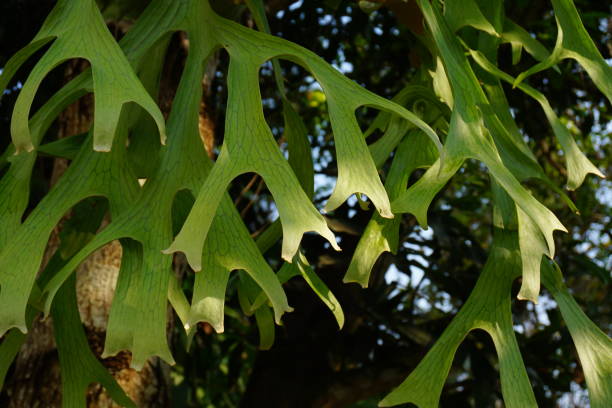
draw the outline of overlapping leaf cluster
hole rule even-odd
[[[494,241],[488,261],[468,301],[414,372],[381,403],[386,406],[412,402],[421,407],[436,407],[456,349],[469,331],[480,328],[490,334],[497,349],[504,400],[510,408],[536,405],[513,331],[509,292],[514,279],[523,276],[519,298],[537,302],[541,278],[559,304],[578,349],[595,408],[612,400],[612,342],[581,311],[563,284],[562,275],[554,263],[553,231],[566,229],[521,183],[536,178],[572,205],[564,193],[549,180],[525,142],[511,114],[500,81],[508,81],[540,104],[565,154],[569,189],[578,188],[588,173],[603,175],[583,154],[546,99],[526,83],[526,77],[566,58],[576,58],[610,100],[612,73],[590,39],[571,0],[552,0],[558,27],[558,43],[551,54],[516,23],[505,18],[502,1],[446,0],[443,9],[436,1],[417,0],[429,32],[420,39],[432,55],[429,67],[391,101],[366,91],[308,50],[269,34],[261,1],[246,1],[261,32],[255,31],[216,15],[206,0],[154,0],[119,44],[111,37],[93,0],[60,0],[33,41],[9,61],[0,77],[0,89],[4,89],[18,68],[36,51],[48,46],[19,93],[11,124],[12,144],[0,165],[8,167],[0,183],[0,335],[0,379],[4,376],[37,312],[52,313],[64,381],[64,406],[82,403],[86,385],[99,380],[119,404],[132,404],[88,349],[76,308],[73,271],[89,254],[110,241],[119,239],[124,250],[108,326],[103,356],[129,349],[136,369],[153,355],[173,363],[166,335],[168,301],[189,333],[203,320],[222,332],[226,288],[231,271],[239,271],[238,292],[243,311],[256,314],[263,349],[274,342],[274,321],[280,324],[283,313],[291,311],[281,284],[300,275],[330,309],[342,328],[344,318],[340,305],[299,250],[303,233],[315,231],[339,249],[325,220],[313,203],[313,171],[306,129],[285,93],[278,58],[304,66],[323,87],[332,126],[338,165],[337,184],[324,210],[332,211],[353,194],[367,198],[377,209],[358,246],[344,280],[367,286],[370,272],[381,252],[397,250],[400,214],[411,213],[426,227],[429,203],[469,158],[481,162],[491,178],[494,219]],[[223,145],[214,164],[209,158],[197,132],[202,81],[207,60],[221,48],[229,54],[227,110]],[[262,176],[275,201],[280,218],[254,242],[226,192],[233,179],[250,171]],[[167,123],[154,103],[169,37],[179,30],[189,37],[189,52]],[[94,125],[89,133],[41,145],[43,137],[58,114],[73,101],[91,91],[95,99]],[[272,59],[282,104],[289,158],[284,158],[264,117],[258,78],[261,65]],[[73,160],[65,174],[25,219],[31,173],[39,151]],[[70,58],[87,58],[92,67],[62,88],[30,118],[30,106],[39,85],[49,71]],[[38,274],[49,236],[65,213],[91,212],[90,203],[104,196],[113,222],[98,232],[102,217],[89,217],[88,223],[67,222],[60,247],[42,273]],[[515,79],[496,68],[497,50],[503,43],[510,43],[517,63],[523,49],[541,62]],[[173,252],[182,251],[197,275],[192,299],[187,299],[171,270]],[[355,118],[355,110],[365,105],[382,111],[364,136]],[[283,266],[275,273],[262,255],[282,236]],[[408,178],[418,167],[427,169],[421,178],[407,189]],[[378,170],[391,156],[393,160],[383,186]],[[457,35],[466,25],[472,28],[470,42]],[[382,137],[368,146],[365,139],[378,129]]]

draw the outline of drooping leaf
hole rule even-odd
[[[612,400],[612,340],[593,323],[585,314],[565,286],[559,266],[544,259],[542,263],[542,281],[553,296],[559,307],[575,344],[588,386],[590,403],[592,408],[605,408]]]
[[[550,54],[546,48],[537,40],[530,35],[526,30],[508,18],[504,20],[503,32],[501,35],[502,40],[511,44],[513,53],[512,63],[516,64],[519,62],[522,50],[525,49],[534,58],[539,61],[545,60]]]
[[[19,94],[15,105],[11,122],[11,133],[17,152],[33,150],[35,146],[32,139],[28,122],[30,109],[35,94],[44,77],[54,68],[64,61],[74,58],[85,58],[91,63],[95,98],[94,129],[94,150],[109,151],[112,143],[123,104],[130,102],[136,102],[149,112],[156,121],[162,142],[165,142],[165,129],[163,117],[158,107],[145,90],[119,47],[106,27],[94,0],[60,0],[45,21],[41,29],[29,45],[9,61],[0,78],[0,89],[4,90],[14,73],[25,60],[43,45],[52,42],[49,48],[34,68]]]
[[[296,45],[278,38],[254,32],[214,14],[210,9],[206,8],[203,15],[210,30],[208,34],[214,40],[214,44],[223,46],[230,54],[228,78],[228,107],[224,142],[219,156],[183,228],[167,252],[184,251],[190,263],[197,271],[201,266],[201,249],[212,220],[210,214],[214,213],[222,194],[231,180],[240,174],[254,171],[262,176],[276,201],[283,227],[283,258],[289,262],[296,252],[303,232],[317,231],[337,248],[333,235],[316,209],[305,200],[305,195],[276,145],[263,115],[257,76],[260,65],[267,60],[279,56],[294,61],[311,71],[326,93],[332,126],[335,131],[336,152],[339,165],[339,174],[335,189],[326,206],[326,210],[333,210],[354,193],[367,194],[384,217],[392,217],[387,197],[354,115],[354,111],[360,106],[367,105],[394,112],[419,126],[439,145],[438,138],[430,128],[416,116],[401,107],[368,92],[346,78],[315,55]],[[249,138],[242,137],[244,129],[248,129]],[[250,156],[241,155],[242,151],[254,152]]]
[[[86,406],[86,395],[87,387],[93,382],[100,382],[114,401],[125,407],[137,407],[134,403],[124,392],[113,377],[96,358],[90,349],[81,323],[77,305],[76,292],[76,278],[73,274],[61,288],[53,305],[52,312],[54,332],[61,367],[62,387],[62,406],[66,408]]]
[[[445,66],[454,95],[454,106],[448,135],[445,145],[446,159],[444,164],[436,161],[417,182],[392,202],[393,211],[414,213],[421,225],[427,225],[426,213],[427,208],[437,192],[441,189],[459,168],[466,158],[475,158],[484,163],[495,181],[505,189],[515,202],[531,219],[545,239],[547,251],[546,256],[554,257],[553,230],[566,230],[553,213],[534,198],[518,181],[533,173],[536,178],[538,173],[512,160],[511,152],[520,153],[521,145],[513,142],[511,136],[497,117],[466,58],[457,39],[452,34],[436,7],[431,5],[428,1],[418,1]],[[505,143],[506,138],[511,144]]]
[[[603,58],[584,27],[579,14],[572,0],[552,0],[558,30],[556,44],[552,53],[544,60],[519,75],[514,82],[514,86],[518,86],[525,78],[536,73],[549,68],[563,60],[569,58],[575,59],[587,72],[595,84],[612,103],[612,69]]]
[[[511,303],[511,283],[521,273],[516,233],[504,230],[496,230],[494,241],[486,264],[470,296],[459,312],[417,367],[400,386],[382,400],[379,406],[392,406],[407,403],[414,403],[420,408],[438,408],[439,399],[457,349],[468,333],[476,329],[484,330],[491,336],[498,356],[502,390],[505,406],[511,408],[538,407],[519,351],[512,324]]]
[[[402,219],[397,216],[392,219],[384,219],[378,214],[374,214],[365,229],[360,239],[344,279],[345,282],[356,282],[367,288],[371,270],[379,256],[384,252],[396,253],[399,239],[399,227]],[[397,148],[385,185],[391,199],[395,198],[403,192],[412,172],[417,168],[430,166],[437,157],[437,152],[429,139],[419,130],[414,129],[408,132]],[[394,129],[388,129],[388,133]]]
[[[465,26],[471,26],[495,36],[499,35],[497,31],[490,21],[484,16],[476,0],[448,0],[445,2],[444,15],[450,29],[454,32]]]
[[[563,125],[553,110],[547,98],[540,92],[523,82],[517,86],[528,95],[535,99],[541,106],[556,136],[563,148],[565,152],[568,174],[568,188],[571,190],[578,188],[582,183],[587,174],[591,173],[603,178],[604,176],[586,157],[580,150],[566,126]],[[509,83],[514,83],[513,78],[496,67],[480,53],[474,50],[470,50],[471,55],[478,64],[492,74]]]

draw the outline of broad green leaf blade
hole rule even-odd
[[[138,80],[128,61],[106,27],[95,2],[91,0],[60,0],[33,41],[37,45],[49,38],[56,38],[50,47],[33,69],[19,94],[15,105],[11,122],[11,133],[17,152],[30,151],[34,148],[28,124],[30,108],[36,92],[44,77],[54,68],[67,59],[76,58],[85,58],[91,63],[95,98],[94,127],[94,149],[100,151],[109,151],[113,141],[122,106],[128,102],[135,102],[149,112],[156,121],[162,142],[165,142],[165,129],[163,116],[155,103]]]
[[[367,287],[371,271],[376,261],[383,252],[396,253],[399,239],[399,228],[401,221],[400,216],[390,220],[384,219],[378,214],[374,214],[365,229],[360,239],[346,274],[343,280],[345,282],[357,282],[363,287]],[[437,159],[437,151],[429,139],[419,130],[414,129],[408,133],[397,148],[385,186],[391,199],[398,197],[403,191],[412,172],[417,168],[430,166]]]
[[[273,314],[270,308],[264,305],[255,311],[255,316],[258,329],[259,333],[260,341],[259,349],[264,350],[269,350],[273,346],[275,338],[275,330],[274,319]]]
[[[568,181],[567,186],[569,190],[574,190],[580,186],[587,174],[591,173],[603,178],[604,176],[599,169],[593,165],[579,148],[566,126],[563,125],[552,108],[547,98],[540,92],[523,82],[517,86],[528,95],[535,99],[541,106],[551,126],[554,133],[562,147],[565,153],[568,175]],[[479,65],[488,72],[509,83],[515,82],[512,77],[502,71],[494,65],[483,55],[479,51],[470,50],[470,54]]]
[[[508,42],[511,44],[513,51],[513,58],[512,63],[517,64],[520,59],[520,52],[523,48],[534,58],[539,61],[545,60],[550,54],[546,48],[537,40],[530,35],[526,30],[511,20],[506,18],[504,22],[503,32],[501,36],[503,42]],[[518,56],[515,55],[516,52]]]
[[[529,300],[537,304],[540,287],[540,266],[543,255],[547,254],[547,247],[544,238],[540,233],[537,227],[529,215],[523,212],[521,208],[517,206],[518,230],[519,243],[522,265],[522,284],[519,292],[517,298],[523,300]]]
[[[483,14],[480,8],[475,0],[447,0],[444,4],[444,17],[452,31],[455,32],[461,28],[466,26],[470,26],[488,33],[489,34],[495,36],[499,35],[494,27]]]
[[[212,221],[212,217],[229,183],[237,176],[254,170],[262,176],[275,199],[280,216],[283,229],[283,258],[290,261],[297,250],[302,236],[305,232],[314,231],[323,236],[338,250],[335,238],[323,219],[302,189],[289,165],[280,152],[264,119],[257,75],[257,70],[249,69],[248,65],[231,60],[228,75],[228,110],[226,116],[225,142],[220,155],[201,189],[193,208],[185,223],[184,227],[166,253],[170,253],[179,250],[185,253],[190,264],[196,271],[201,269],[202,248]],[[249,137],[243,137],[243,120],[248,123]],[[254,152],[251,156],[240,153],[244,151]]]
[[[43,256],[47,241],[52,230],[64,214],[77,203],[88,197],[96,195],[113,195],[112,206],[127,206],[127,199],[134,194],[137,188],[135,178],[130,181],[127,166],[117,166],[115,161],[116,157],[124,154],[124,149],[119,148],[109,155],[91,151],[91,137],[84,145],[79,155],[61,179],[32,212],[23,224],[12,231],[12,238],[0,251],[0,313],[0,333],[11,327],[18,327],[25,331],[24,313],[27,300]],[[92,178],[87,176],[98,172],[112,176],[110,177]],[[114,180],[123,180],[119,184]],[[28,251],[20,250],[27,247]],[[26,153],[27,157],[33,153]]]
[[[456,351],[462,341],[471,330],[482,329],[491,336],[498,354],[503,396],[506,408],[538,407],[518,347],[512,326],[511,301],[510,291],[513,280],[519,275],[521,270],[515,232],[496,230],[493,244],[486,264],[470,296],[453,320],[422,361],[403,383],[380,402],[380,406],[392,406],[408,403],[414,403],[420,408],[436,408]]]
[[[122,258],[122,266],[115,296],[122,295],[114,300],[111,309],[104,352],[103,357],[114,355],[123,350],[132,350],[131,367],[140,371],[150,356],[157,355],[170,364],[174,364],[174,360],[168,345],[166,333],[167,301],[171,275],[171,260],[159,251],[145,247],[141,249],[139,244],[135,242],[126,243],[125,239],[122,244],[124,251]],[[120,290],[119,284],[127,286]],[[138,249],[133,248],[138,245]]]
[[[191,264],[198,271],[201,267],[201,251],[220,197],[232,179],[242,173],[254,171],[262,175],[276,202],[283,227],[283,258],[290,262],[297,250],[303,233],[309,231],[318,232],[337,248],[333,235],[318,212],[303,199],[303,192],[278,150],[263,116],[257,78],[260,65],[267,60],[282,57],[300,64],[313,73],[326,93],[332,126],[334,130],[339,168],[338,181],[325,209],[332,210],[354,193],[366,194],[384,217],[392,217],[387,197],[354,115],[355,109],[361,106],[371,106],[395,113],[418,126],[441,148],[438,138],[428,125],[413,114],[393,103],[368,92],[343,76],[339,72],[312,53],[284,40],[253,31],[215,15],[206,3],[202,3],[205,19],[212,28],[208,33],[215,37],[215,43],[224,46],[230,54],[228,81],[229,90],[225,137],[221,153],[198,197],[195,205],[183,228],[167,252],[183,251]],[[251,133],[248,138],[241,136],[245,128]],[[242,151],[257,152],[248,156],[242,155]]]
[[[106,162],[98,156],[87,156],[73,162],[68,172],[59,184],[55,186],[51,194],[44,199],[33,212],[23,226],[18,228],[28,198],[29,184],[29,175],[35,160],[35,153],[22,154],[15,157],[7,173],[0,183],[1,196],[5,201],[0,202],[0,216],[4,218],[0,224],[0,309],[3,316],[0,326],[0,334],[10,327],[18,326],[25,331],[25,323],[19,315],[24,312],[26,301],[44,249],[44,241],[59,218],[75,203],[90,195],[108,193],[107,184],[113,182],[111,189],[116,188],[119,200],[113,204],[121,208],[132,195],[130,187],[137,183],[122,182],[126,167],[121,159],[116,161],[123,164],[117,168],[114,164],[115,156],[106,154]],[[76,99],[94,88],[90,70],[79,75],[60,90],[29,120],[33,146],[37,146],[48,128],[61,111]],[[121,43],[132,46],[138,33],[158,31],[159,35],[164,35],[168,27],[167,21],[168,15],[144,12],[143,17],[123,39]],[[26,262],[21,262],[19,257],[11,256],[11,252],[24,253],[18,249],[24,244],[19,244],[20,238],[25,240],[31,252]],[[155,34],[136,41],[139,45],[150,47],[156,41]],[[2,241],[7,230],[18,244],[7,248]],[[146,53],[141,50],[132,47],[131,60],[136,63]],[[171,6],[176,3],[163,0],[164,6]],[[98,175],[91,178],[83,183],[83,179],[91,175]],[[15,270],[20,271],[18,279],[14,274]],[[57,17],[50,16],[47,21],[52,21]],[[169,13],[174,17],[181,13]],[[42,31],[53,28],[43,27]],[[142,28],[149,23],[149,28]],[[11,289],[11,285],[18,287]]]
[[[436,194],[440,191],[463,164],[463,160],[447,157],[443,164],[438,158],[429,169],[425,172],[421,178],[392,202],[392,210],[397,213],[409,213],[414,214],[421,227],[427,228],[427,211]]]
[[[542,281],[553,296],[559,307],[575,344],[588,386],[590,403],[592,408],[601,408],[608,407],[612,398],[612,340],[603,332],[588,318],[574,299],[563,282],[563,278],[558,266],[554,263],[543,261],[542,266]]]
[[[554,256],[553,230],[566,230],[558,219],[521,186],[515,175],[504,165],[492,139],[501,136],[495,132],[498,120],[482,108],[488,106],[488,101],[456,38],[450,31],[437,9],[428,2],[419,0],[419,4],[446,66],[453,66],[452,70],[448,72],[450,82],[456,95],[449,133],[445,147],[448,154],[448,161],[452,163],[441,169],[439,165],[434,164],[419,182],[425,180],[422,184],[416,183],[414,188],[420,187],[429,195],[424,198],[419,196],[420,204],[415,210],[419,215],[419,222],[426,221],[426,207],[433,196],[454,173],[464,159],[469,157],[476,158],[484,163],[490,172],[523,210],[531,215],[546,239],[550,257]],[[402,196],[398,199],[404,208],[410,208],[411,203]],[[394,208],[402,207],[394,204]],[[437,173],[431,174],[432,169]]]
[[[155,172],[146,182],[140,194],[128,210],[122,213],[66,266],[46,288],[51,300],[54,291],[83,258],[106,240],[127,237],[137,241],[142,245],[142,255],[135,253],[124,259],[132,265],[131,272],[121,273],[117,290],[118,296],[111,312],[106,355],[128,348],[133,352],[133,366],[138,367],[151,355],[158,355],[172,363],[172,358],[167,346],[165,332],[165,313],[171,257],[160,253],[161,249],[168,246],[172,238],[172,212],[173,198],[177,192],[186,188],[195,195],[209,174],[211,165],[198,134],[198,114],[204,63],[214,47],[201,22],[202,3],[198,3],[191,14],[177,16],[187,19],[175,22],[177,27],[184,26],[190,32],[191,48],[168,121],[169,143],[160,150],[160,163]],[[223,190],[218,197],[221,202],[219,209],[220,216],[213,219],[213,231],[206,239],[214,250],[215,262],[227,270],[245,268],[263,288],[273,301],[278,322],[283,312],[290,310],[286,302],[286,298],[276,278],[263,259],[226,194]],[[245,251],[234,251],[235,245],[244,246]],[[154,225],[148,220],[158,220]]]
[[[230,201],[226,198],[219,208],[210,232],[212,234],[205,244],[204,249],[205,266],[202,271],[197,273],[196,280],[198,276],[203,282],[197,285],[202,291],[194,294],[193,305],[206,302],[203,306],[214,306],[206,316],[217,316],[213,321],[206,320],[216,329],[223,330],[223,307],[225,296],[225,288],[229,274],[233,270],[244,270],[250,277],[264,292],[272,304],[276,322],[280,325],[282,315],[293,310],[288,304],[286,296],[277,277],[262,256],[253,240],[249,236],[248,232]],[[212,274],[211,281],[207,282],[208,273]],[[191,324],[197,321],[190,318]]]
[[[52,310],[54,333],[58,351],[60,364],[62,369],[62,406],[66,408],[83,407],[87,404],[85,399],[87,387],[93,382],[98,382],[102,384],[113,400],[125,407],[137,407],[134,403],[125,393],[106,369],[96,358],[91,351],[80,320],[76,297],[76,279],[74,275],[60,289]]]
[[[206,260],[202,271],[196,273],[196,277],[193,292],[193,297],[188,319],[185,325],[185,329],[189,330],[199,322],[206,322],[210,324],[218,334],[224,332],[224,316],[225,294],[230,272],[220,264],[211,261],[206,263]]]
[[[564,59],[569,58],[575,59],[587,72],[595,84],[608,99],[612,103],[612,69],[602,57],[593,41],[588,34],[582,23],[580,16],[572,0],[552,0],[558,30],[555,48],[549,57],[519,75],[514,82],[514,86],[518,86],[525,78],[536,73],[549,68]]]
[[[287,140],[289,155],[289,163],[306,194],[312,199],[314,192],[314,172],[312,156],[306,128],[301,118],[295,110],[291,103],[287,98],[279,61],[277,58],[272,60],[275,79],[281,98],[283,108],[284,130],[283,136]],[[246,3],[252,14],[260,31],[271,34],[268,22],[265,13],[265,9],[262,0],[246,0]]]

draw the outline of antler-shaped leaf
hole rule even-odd
[[[133,258],[125,267],[120,274],[117,292],[119,303],[113,304],[104,356],[127,348],[133,350],[132,366],[139,368],[150,355],[160,355],[169,362],[173,360],[167,345],[165,333],[165,308],[170,276],[171,257],[160,252],[172,239],[171,210],[174,196],[179,190],[187,188],[195,193],[207,176],[211,165],[198,134],[198,112],[203,66],[201,62],[212,49],[205,46],[198,47],[198,41],[194,37],[192,52],[189,56],[175,99],[168,123],[169,143],[161,152],[161,162],[155,173],[145,184],[139,199],[124,213],[119,216],[86,247],[77,254],[51,281],[44,290],[49,293],[47,306],[53,297],[54,292],[84,258],[96,248],[113,239],[130,238],[139,242],[142,247],[133,248]],[[219,213],[213,223],[214,234],[209,236],[211,252],[205,252],[208,262],[212,262],[211,269],[200,273],[214,273],[220,269],[228,273],[233,269],[242,268],[246,269],[269,297],[274,305],[276,318],[280,323],[280,316],[290,309],[280,284],[255,247],[229,198],[224,194]],[[222,326],[222,321],[212,321],[218,329]],[[195,323],[190,317],[184,324]],[[157,220],[155,224],[149,223],[151,219]],[[194,305],[201,300],[194,298]]]
[[[503,31],[501,35],[502,41],[506,43],[510,43],[512,48],[512,63],[517,64],[520,60],[520,59],[523,48],[532,56],[539,61],[545,60],[550,54],[546,48],[536,39],[531,36],[526,30],[511,20],[507,18],[504,20]]]
[[[137,407],[134,403],[126,394],[113,377],[90,350],[80,319],[76,296],[76,278],[74,274],[63,286],[60,290],[52,310],[54,333],[61,365],[62,389],[62,407],[76,407],[84,405],[87,388],[93,382],[100,382],[115,402],[125,407]]]
[[[555,48],[549,57],[519,75],[514,82],[514,86],[518,86],[525,78],[536,73],[549,68],[564,59],[569,58],[575,59],[587,72],[595,84],[612,103],[612,69],[603,58],[584,27],[579,14],[572,0],[552,0],[558,30]]]
[[[606,408],[612,400],[612,340],[593,323],[585,314],[569,292],[563,281],[563,277],[557,264],[544,260],[542,264],[542,278],[543,282],[556,301],[576,347],[588,386],[591,408]]]
[[[407,403],[414,403],[420,408],[436,408],[457,348],[469,332],[475,329],[485,330],[491,337],[498,355],[502,389],[505,406],[512,408],[537,407],[534,395],[517,344],[512,324],[511,303],[511,284],[520,275],[521,267],[519,262],[516,232],[496,229],[492,247],[486,264],[470,296],[459,312],[418,366],[401,385],[382,400],[379,406],[390,406]]]
[[[125,147],[119,147],[109,154],[98,153],[91,150],[91,137],[85,144],[80,154],[59,181],[32,212],[25,221],[11,232],[11,238],[0,251],[0,333],[4,333],[8,328],[17,327],[25,333],[26,327],[24,318],[26,304],[36,276],[51,231],[65,213],[74,205],[85,198],[98,195],[107,196],[111,202],[111,208],[117,210],[127,206],[138,190],[138,186],[125,159],[121,160],[125,153]],[[125,129],[117,139],[124,141],[127,134]],[[25,153],[30,160],[34,161],[33,153]],[[25,192],[27,198],[27,187],[22,187]]]
[[[356,282],[367,288],[371,271],[376,261],[383,252],[396,253],[399,239],[399,227],[401,223],[401,217],[396,217],[392,219],[384,219],[378,214],[374,214],[365,229],[360,239],[348,269],[344,278],[344,282]],[[403,192],[410,176],[415,169],[423,167],[429,167],[437,159],[437,151],[429,139],[420,130],[414,129],[406,134],[396,151],[385,185],[391,199],[395,198]]]
[[[206,5],[206,19],[216,43],[226,48],[230,55],[228,78],[229,91],[225,138],[221,153],[194,206],[183,228],[167,252],[183,251],[196,271],[201,267],[201,249],[211,223],[211,218],[222,194],[231,180],[242,173],[254,171],[262,175],[275,199],[283,227],[283,258],[290,262],[297,250],[302,234],[308,231],[316,231],[326,238],[337,248],[333,235],[316,209],[307,201],[304,193],[277,147],[263,116],[257,76],[260,65],[267,60],[280,57],[294,61],[311,71],[326,92],[332,127],[335,131],[336,150],[339,164],[339,174],[337,184],[326,206],[327,211],[334,209],[353,193],[367,194],[384,217],[392,217],[387,197],[354,115],[355,108],[366,105],[391,111],[421,127],[439,146],[439,142],[434,132],[416,116],[391,102],[370,93],[343,76],[317,56],[290,42],[253,31],[219,17]],[[243,135],[246,129],[248,136]]]
[[[30,45],[25,48],[7,63],[8,69],[4,71],[0,80],[0,89],[4,90],[5,86],[22,63],[32,54],[46,43],[53,41],[50,47],[33,69],[19,94],[14,109],[11,124],[11,132],[17,153],[24,151],[31,151],[34,147],[28,124],[30,108],[38,87],[48,72],[66,60],[73,58],[85,58],[91,63],[93,75],[93,86],[95,97],[94,130],[94,149],[100,151],[109,151],[111,147],[123,103],[136,102],[151,114],[157,123],[162,144],[165,140],[165,129],[163,117],[158,107],[142,86],[126,58],[108,30],[94,0],[60,0],[46,20],[43,26]]]
[[[565,152],[568,176],[568,189],[574,190],[580,186],[587,174],[591,173],[603,178],[606,177],[593,165],[579,148],[566,126],[563,125],[555,113],[547,99],[543,94],[522,81],[517,87],[536,100],[541,106],[551,126],[554,133]],[[471,55],[474,59],[483,69],[508,83],[514,83],[515,81],[511,76],[502,71],[488,60],[480,51],[470,50]]]
[[[515,202],[531,219],[543,237],[547,249],[546,256],[554,257],[553,230],[566,230],[555,216],[522,187],[519,181],[528,176],[537,177],[543,174],[538,170],[538,166],[524,167],[519,163],[513,163],[512,154],[519,154],[522,148],[506,129],[491,107],[455,36],[453,36],[437,9],[425,0],[418,0],[444,64],[448,67],[452,66],[452,70],[447,69],[449,80],[455,95],[454,107],[445,148],[447,159],[444,166],[438,161],[426,172],[420,180],[393,202],[393,210],[400,212],[413,212],[422,225],[426,225],[426,210],[435,195],[458,169],[466,158],[476,158],[484,163],[495,180],[505,189]],[[533,239],[541,239],[537,236]]]

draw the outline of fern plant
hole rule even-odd
[[[329,111],[338,165],[337,183],[323,211],[333,211],[354,194],[377,209],[360,240],[344,279],[367,287],[373,265],[383,252],[396,252],[399,242],[399,219],[409,213],[426,229],[428,208],[434,197],[468,160],[477,160],[490,179],[495,230],[488,260],[468,300],[418,366],[401,385],[381,401],[381,407],[411,402],[422,408],[436,407],[456,350],[470,330],[482,329],[492,337],[497,352],[504,400],[508,408],[537,405],[512,327],[511,285],[522,276],[519,299],[537,303],[541,281],[556,299],[574,340],[585,373],[593,407],[606,407],[612,400],[612,342],[581,310],[565,286],[555,259],[554,230],[567,231],[555,215],[524,186],[526,180],[536,180],[576,209],[569,197],[543,172],[513,118],[501,82],[507,82],[539,103],[564,153],[568,190],[579,188],[587,174],[604,175],[587,159],[544,95],[527,84],[529,75],[552,68],[564,58],[576,59],[608,100],[612,99],[612,71],[585,31],[572,0],[552,0],[559,33],[555,48],[550,52],[519,25],[505,17],[503,1],[461,0],[416,0],[427,30],[418,36],[430,55],[416,78],[391,100],[377,96],[350,80],[318,56],[294,43],[270,35],[262,1],[246,0],[259,32],[217,15],[207,0],[154,0],[118,44],[110,35],[94,0],[59,0],[32,42],[12,57],[0,75],[0,89],[4,89],[27,58],[47,46],[18,95],[11,122],[12,143],[0,163],[6,170],[0,182],[0,336],[0,385],[37,314],[52,314],[62,373],[64,406],[83,406],[86,386],[100,381],[119,405],[134,405],[89,349],[77,312],[74,271],[92,252],[111,241],[119,239],[124,253],[107,329],[103,357],[128,349],[137,370],[153,355],[174,363],[166,335],[168,302],[178,316],[189,339],[198,322],[207,322],[218,332],[223,331],[225,293],[231,271],[239,271],[238,291],[243,312],[256,317],[263,349],[273,346],[275,322],[280,325],[284,313],[291,311],[282,284],[300,275],[331,311],[341,329],[345,320],[340,303],[308,263],[299,245],[305,232],[317,232],[339,251],[339,245],[313,201],[313,167],[307,131],[296,109],[286,95],[279,60],[288,60],[305,68],[321,85]],[[229,54],[228,94],[224,142],[214,163],[210,160],[197,132],[201,85],[208,58],[222,48]],[[226,191],[237,176],[252,172],[261,175],[272,194],[280,217],[254,241]],[[167,122],[155,102],[169,37],[179,30],[189,37],[189,52]],[[95,96],[94,124],[88,133],[40,144],[53,121],[68,105],[89,92]],[[284,136],[288,143],[288,159],[283,155],[264,117],[258,78],[261,65],[272,60],[283,108]],[[39,152],[72,160],[67,171],[24,220],[32,171]],[[43,78],[63,61],[75,58],[86,58],[92,67],[65,85],[32,116],[29,109]],[[523,50],[540,62],[514,79],[497,66],[499,47],[510,43],[516,64]],[[171,269],[174,252],[184,253],[196,276],[192,299],[187,298]],[[64,226],[60,246],[42,272],[38,274],[51,231],[71,208],[76,216]],[[281,239],[283,266],[275,272],[262,254]],[[364,134],[354,112],[364,106],[381,111]],[[88,202],[105,197],[113,222],[98,232],[106,207],[92,215]],[[406,188],[409,176],[418,168],[427,169],[418,181]],[[377,130],[383,135],[368,146],[367,139]],[[375,7],[375,2],[360,2],[364,8]],[[382,174],[381,168],[390,160],[389,172]]]

